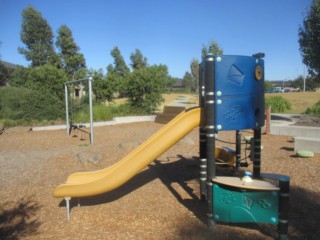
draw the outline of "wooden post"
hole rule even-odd
[[[265,108],[266,114],[266,135],[270,134],[270,129],[271,113],[271,106],[267,106],[266,110]]]

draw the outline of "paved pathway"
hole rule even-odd
[[[177,98],[169,104],[169,106],[173,106],[186,107],[188,102],[190,98],[188,97],[179,97]]]

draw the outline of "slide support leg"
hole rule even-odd
[[[69,197],[65,197],[66,205],[67,217],[68,223],[70,220],[70,202],[71,198]]]
[[[252,158],[253,164],[253,178],[256,179],[260,178],[261,156],[261,128],[257,128],[259,129],[254,129],[253,149],[253,160]]]
[[[241,131],[237,130],[236,133],[236,170],[240,170],[241,153]]]
[[[279,205],[279,215],[278,232],[279,240],[287,240],[288,238],[288,223],[289,207],[290,187],[290,178],[288,177],[281,177],[279,181],[280,192]]]
[[[206,147],[207,169],[207,196],[208,210],[207,214],[208,220],[208,226],[211,227],[214,225],[213,214],[213,200],[212,179],[215,178],[216,171],[215,164],[215,139],[216,135],[215,122],[215,100],[214,69],[214,56],[209,54],[206,56],[205,65],[205,108],[204,115],[205,119],[206,139]]]

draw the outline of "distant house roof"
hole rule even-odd
[[[19,65],[4,61],[0,60],[1,65],[2,64],[7,68],[12,69],[16,69]]]

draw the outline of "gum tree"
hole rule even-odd
[[[31,61],[31,66],[34,67],[41,66],[50,63],[56,65],[59,63],[58,57],[54,51],[53,42],[53,33],[51,28],[47,21],[42,17],[41,13],[32,7],[29,6],[22,11],[22,21],[20,37],[22,42],[25,44],[25,48],[21,47],[18,48],[19,53],[23,54],[25,56],[26,60]]]
[[[320,0],[313,0],[311,5],[303,21],[303,23],[300,27],[298,31],[299,38],[300,50],[302,56],[303,62],[308,68],[309,74],[310,74],[318,79],[318,82],[320,82],[320,23]]]
[[[82,76],[75,76],[75,74],[82,70],[86,69],[86,64],[84,56],[80,53],[80,49],[76,43],[75,42],[73,37],[72,32],[66,25],[62,25],[58,30],[58,36],[56,41],[56,45],[60,52],[60,56],[62,61],[62,66],[66,73],[68,74],[69,78],[78,78]]]

